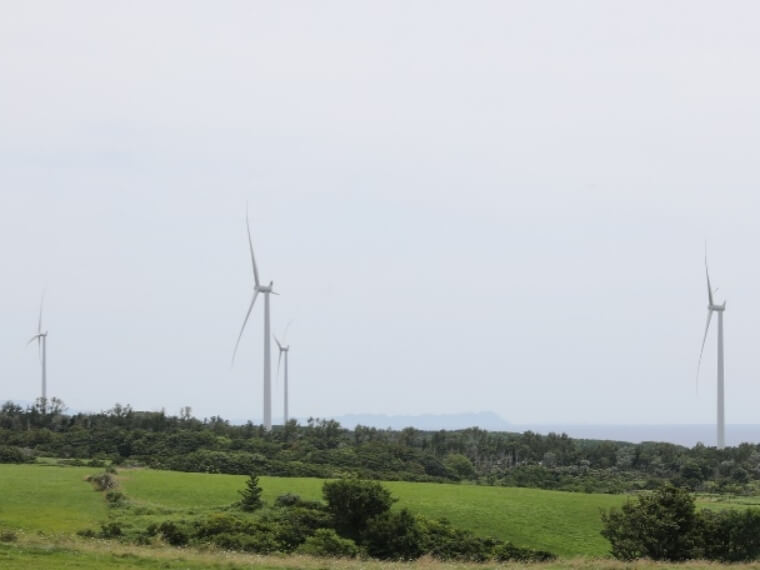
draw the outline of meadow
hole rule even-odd
[[[606,556],[609,546],[601,534],[600,510],[623,504],[625,497],[618,495],[588,494],[548,491],[532,489],[449,484],[397,482],[384,482],[384,486],[397,498],[396,508],[405,507],[414,512],[437,518],[445,517],[458,527],[469,529],[479,535],[508,540],[520,546],[549,550],[561,556],[585,555]],[[130,499],[149,506],[179,509],[208,509],[231,504],[244,484],[245,476],[170,472],[140,469],[120,471],[121,488]],[[290,492],[312,500],[320,500],[323,480],[312,478],[293,478],[259,477],[264,499],[270,503],[279,495]]]
[[[59,467],[47,465],[0,465],[0,533],[12,534],[16,539],[0,542],[0,566],[4,568],[40,567],[91,568],[213,567],[210,561],[226,560],[224,568],[308,568],[306,559],[195,552],[162,547],[134,547],[116,542],[75,537],[78,530],[97,527],[110,517],[102,493],[95,492],[85,478],[101,470],[93,467]],[[598,560],[607,556],[609,546],[601,535],[600,511],[624,503],[626,496],[559,492],[532,489],[429,483],[387,482],[383,483],[398,500],[396,508],[404,507],[430,517],[445,517],[457,526],[471,530],[482,536],[491,536],[523,546],[550,550],[562,557],[562,562],[543,565],[548,568],[567,567],[573,557],[585,557],[571,563],[584,568],[623,568],[610,560]],[[149,516],[211,512],[227,506],[235,501],[246,480],[245,476],[173,472],[142,469],[123,469],[118,474],[120,489],[133,505],[144,507]],[[260,477],[264,500],[271,504],[280,494],[295,493],[306,499],[320,500],[323,479]],[[469,568],[473,565],[424,561],[417,564],[424,568]],[[352,568],[348,561],[321,561],[315,568]],[[363,568],[394,568],[394,564],[361,562]]]

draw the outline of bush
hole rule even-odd
[[[159,525],[157,529],[165,541],[174,546],[184,546],[189,542],[190,534],[184,524],[171,521],[164,521]]]
[[[735,562],[756,560],[760,555],[760,512],[748,509],[744,511],[727,510],[718,512],[703,509],[699,515],[699,521],[701,541],[701,556],[707,559],[725,562]]]
[[[326,528],[320,528],[315,531],[314,535],[308,537],[302,545],[296,550],[300,553],[313,556],[324,557],[353,558],[358,555],[359,550],[353,540],[340,537],[334,530]]]
[[[194,523],[194,536],[201,538],[212,537],[219,534],[228,533],[248,532],[251,524],[233,515],[220,513],[216,513]]]
[[[353,479],[343,479],[341,480],[325,482],[323,486],[323,495],[327,504],[327,509],[333,517],[335,528],[340,535],[356,540],[366,528],[369,519],[389,511],[394,500],[389,491],[378,482]]]
[[[115,478],[109,473],[103,473],[101,474],[88,476],[86,480],[92,484],[96,491],[103,491],[115,488],[117,486],[117,482]]]
[[[25,457],[23,452],[19,448],[11,446],[6,446],[2,445],[4,446],[0,446],[0,463],[21,463],[25,462]]]
[[[122,528],[120,524],[116,522],[109,522],[101,525],[101,530],[99,534],[100,538],[116,538],[122,536]]]
[[[128,502],[125,495],[121,492],[116,490],[110,490],[105,494],[105,498],[107,503],[109,507],[113,508],[117,508],[127,506]]]
[[[406,508],[393,513],[386,512],[369,520],[365,531],[362,535],[363,543],[366,547],[369,555],[376,558],[388,560],[412,560],[421,556],[424,552],[424,534],[422,528],[414,516]]]
[[[680,561],[695,557],[699,540],[694,500],[687,491],[668,485],[650,494],[639,496],[636,502],[628,502],[619,510],[614,508],[601,516],[604,528],[601,534],[611,542],[613,556],[625,560],[647,557],[656,560]]]
[[[301,501],[300,496],[296,494],[287,493],[279,496],[275,500],[275,506],[282,507],[289,507],[298,505]]]
[[[277,509],[270,514],[262,522],[270,523],[276,530],[277,539],[283,551],[294,551],[320,528],[328,528],[332,526],[331,516],[323,509],[319,509],[297,506],[287,508]]]
[[[266,554],[279,551],[280,545],[273,534],[269,532],[257,532],[253,534],[241,533],[224,533],[214,536],[212,542],[216,545],[224,549],[231,550],[238,550],[262,554]]]
[[[15,542],[18,538],[16,533],[11,530],[0,530],[0,542]]]
[[[556,555],[548,551],[536,550],[516,546],[510,543],[505,543],[498,546],[494,549],[494,558],[499,561],[539,562],[544,562],[556,559]]]
[[[446,560],[453,559],[463,561],[484,562],[492,558],[495,541],[479,538],[470,531],[453,527],[446,519],[433,520],[427,519],[420,519],[424,533],[424,545],[425,551],[437,559]]]

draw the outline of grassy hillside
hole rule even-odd
[[[106,506],[101,495],[92,491],[92,487],[83,480],[97,469],[80,467],[59,467],[35,465],[0,465],[0,528],[22,529],[26,531],[73,532],[91,525],[95,522],[106,518]]]
[[[385,486],[399,499],[397,505],[430,517],[446,517],[456,526],[469,529],[482,536],[493,536],[523,546],[548,550],[562,556],[582,555],[606,556],[609,545],[601,535],[600,510],[620,505],[626,500],[623,496],[558,492],[530,489],[429,483],[385,482]],[[177,508],[201,508],[228,505],[237,499],[237,491],[244,486],[245,476],[216,475],[145,470],[121,471],[122,487],[130,498],[154,506]],[[271,502],[279,495],[287,492],[296,493],[307,499],[321,500],[322,480],[310,478],[286,478],[260,477],[265,500]]]
[[[549,550],[563,557],[582,556],[604,557],[608,552],[608,545],[600,534],[600,510],[622,504],[627,498],[622,496],[556,492],[531,489],[399,482],[386,482],[385,486],[400,500],[396,505],[430,517],[446,517],[456,526],[469,529],[482,536],[493,536],[522,546]],[[0,529],[20,529],[28,536],[36,532],[72,534],[81,529],[97,527],[108,515],[102,493],[96,493],[84,478],[101,470],[96,468],[29,465],[0,465]],[[242,476],[201,474],[134,469],[121,471],[119,475],[121,489],[134,504],[155,508],[154,512],[195,513],[227,506],[238,499],[237,491],[243,487],[246,478]],[[323,481],[318,479],[261,477],[260,481],[264,491],[264,499],[270,503],[279,495],[287,492],[296,493],[307,499],[320,499]]]

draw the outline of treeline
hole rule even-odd
[[[349,431],[333,420],[309,419],[305,426],[292,421],[269,432],[254,424],[234,425],[219,417],[195,419],[186,407],[179,416],[133,410],[130,406],[117,405],[107,411],[94,414],[66,414],[63,403],[54,399],[45,408],[39,405],[22,408],[9,402],[0,407],[0,462],[23,461],[41,455],[63,458],[108,460],[116,464],[130,463],[171,470],[334,478],[352,475],[371,479],[450,482],[466,480],[482,484],[532,487],[561,490],[614,493],[657,488],[666,482],[694,491],[732,493],[760,493],[760,446],[748,443],[722,450],[701,445],[690,448],[664,443],[631,443],[573,439],[564,434],[550,434],[490,432],[476,428],[452,431],[389,430],[359,426]]]

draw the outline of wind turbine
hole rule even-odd
[[[283,426],[287,425],[289,417],[288,410],[288,357],[290,346],[288,345],[283,346],[276,336],[274,338],[279,350],[277,373],[278,377],[281,362],[284,353],[284,383],[283,387],[284,391],[284,405]]]
[[[47,405],[46,365],[46,342],[48,331],[42,332],[42,315],[44,299],[44,294],[40,304],[37,334],[30,339],[27,344],[28,345],[37,340],[38,346],[38,352],[41,363],[42,381],[41,400],[43,413],[45,413]]]
[[[264,298],[264,375],[263,398],[263,422],[265,430],[270,431],[272,427],[271,414],[271,381],[270,308],[269,295],[278,293],[273,291],[273,281],[266,286],[261,284],[255,259],[248,214],[246,212],[246,222],[254,281],[254,288],[252,300],[242,325],[233,353],[232,360],[233,364],[239,344],[259,293],[263,294]]]
[[[723,329],[723,314],[726,308],[726,301],[719,305],[715,303],[713,295],[717,290],[713,291],[711,285],[707,263],[707,258],[705,255],[705,265],[708,294],[708,313],[704,337],[700,352],[699,361],[697,371],[697,379],[698,381],[699,370],[713,312],[718,313],[717,378],[717,448],[722,450],[725,446],[725,427],[724,404],[724,352]]]

